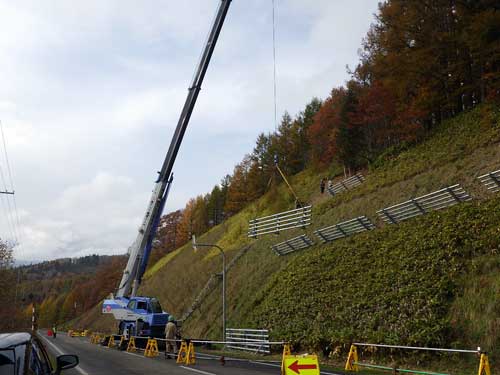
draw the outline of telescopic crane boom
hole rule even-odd
[[[118,298],[124,297],[129,298],[135,296],[147,265],[153,241],[165,204],[173,177],[172,172],[173,166],[198,96],[221,30],[229,8],[231,0],[221,0],[217,13],[192,82],[189,88],[188,94],[162,167],[154,187],[147,211],[137,236],[129,250],[129,258],[116,294]]]

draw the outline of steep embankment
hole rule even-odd
[[[301,230],[284,232],[278,236],[269,235],[257,240],[248,240],[246,233],[249,219],[290,208],[293,202],[285,187],[281,186],[199,239],[200,243],[216,243],[226,250],[230,261],[244,245],[252,243],[252,247],[228,274],[228,290],[229,326],[270,327],[274,338],[291,339],[303,347],[319,348],[329,344],[344,344],[353,338],[392,343],[498,347],[500,334],[499,277],[499,201],[476,181],[476,176],[500,168],[500,114],[497,108],[483,106],[442,124],[426,141],[406,150],[389,152],[365,172],[366,182],[352,191],[332,198],[317,192],[321,175],[310,170],[293,177],[292,182],[300,198],[314,203],[313,225],[305,231],[314,239],[313,230],[363,215],[370,217],[380,227],[374,231],[279,258],[269,249],[272,244],[300,234]],[[179,316],[187,310],[211,274],[220,271],[221,263],[216,250],[194,253],[189,244],[159,261],[148,274],[140,292],[159,297],[165,309]],[[460,182],[476,201],[393,226],[385,226],[376,219],[378,209]],[[217,337],[220,327],[220,289],[215,289],[184,326],[185,335]]]

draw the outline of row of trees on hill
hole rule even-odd
[[[188,241],[191,233],[201,234],[264,194],[276,176],[275,163],[288,175],[293,175],[310,166],[322,171],[334,163],[348,174],[371,163],[388,148],[396,148],[403,143],[414,142],[431,130],[442,121],[487,100],[498,101],[500,96],[500,4],[493,0],[442,0],[424,1],[390,0],[380,4],[377,16],[362,44],[359,63],[344,86],[335,88],[326,100],[313,99],[295,118],[285,113],[276,132],[258,135],[254,149],[210,193],[190,200],[183,211],[174,213],[176,220],[175,241],[168,242],[168,251]]]

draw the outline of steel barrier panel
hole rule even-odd
[[[330,183],[327,187],[328,192],[333,196],[335,195],[351,189],[358,186],[363,183],[365,179],[363,175],[359,173],[358,174],[343,180],[335,184]]]
[[[248,237],[257,238],[256,236],[273,233],[278,233],[281,231],[296,228],[304,228],[311,224],[312,206],[307,206],[305,207],[296,209],[272,215],[254,219],[249,221]]]
[[[352,235],[366,231],[375,229],[375,225],[365,216],[361,216],[351,220],[339,223],[325,228],[319,229],[314,232],[321,240],[324,243],[333,241],[342,238],[348,237]]]
[[[472,199],[468,193],[458,184],[454,185],[405,202],[388,207],[378,211],[377,212],[381,219],[388,224],[394,224],[429,212],[438,210],[452,206],[461,202],[468,201]]]
[[[491,172],[479,177],[478,178],[485,187],[491,192],[499,192],[500,190],[500,170],[496,170],[498,171]]]
[[[277,255],[285,255],[301,249],[307,248],[314,245],[314,242],[310,238],[305,235],[299,236],[277,244],[270,246],[275,251]]]

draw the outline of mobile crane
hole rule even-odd
[[[221,0],[212,27],[205,45],[192,82],[165,159],[156,181],[148,207],[136,238],[128,251],[129,258],[119,285],[115,294],[104,300],[102,307],[102,313],[107,314],[111,313],[119,322],[119,334],[125,330],[136,335],[158,337],[163,335],[169,314],[163,311],[157,298],[136,296],[138,289],[147,266],[153,242],[168,195],[173,179],[172,169],[185,132],[200,91],[202,84],[231,2],[231,0]]]

